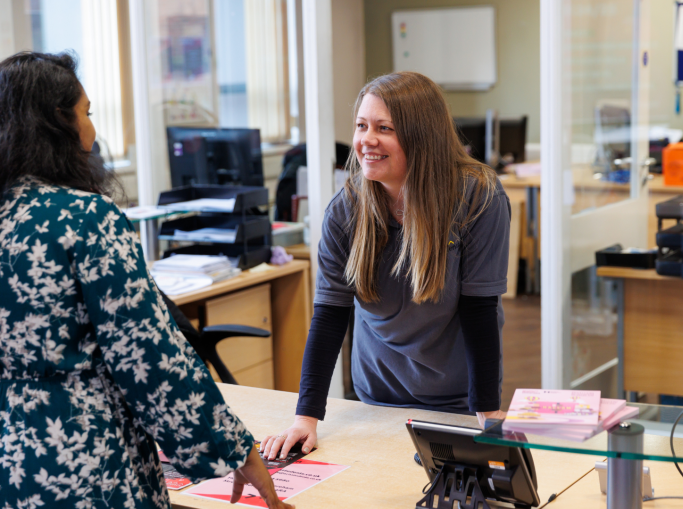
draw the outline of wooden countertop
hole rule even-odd
[[[414,509],[428,480],[424,470],[413,461],[415,450],[405,425],[408,418],[473,427],[478,424],[475,417],[419,410],[372,406],[358,402],[329,398],[326,419],[318,425],[318,450],[308,455],[310,459],[346,465],[350,468],[291,499],[298,509],[323,508]],[[226,401],[257,439],[282,431],[292,424],[298,394],[238,386],[218,384]],[[592,469],[599,456],[568,454],[533,449],[541,501],[546,502],[551,494],[560,492]],[[183,495],[182,491],[169,493],[174,509],[204,508],[209,509],[225,509],[229,506],[222,502],[199,499]]]
[[[654,269],[643,269],[616,267],[602,266],[597,268],[597,275],[603,277],[649,280],[674,281],[683,281],[681,278],[658,275]]]
[[[295,259],[299,259],[308,260],[310,259],[310,246],[303,243],[285,247],[286,253],[293,255]]]
[[[575,174],[575,185],[586,188],[612,190],[628,190],[628,185],[601,181],[592,179],[591,174],[584,168],[581,167],[574,170]],[[500,175],[499,177],[504,188],[516,188],[541,187],[541,177],[539,176],[520,178],[513,173]],[[650,193],[656,193],[676,195],[683,194],[683,186],[668,186],[664,185],[663,177],[659,174],[651,174],[651,178],[648,181],[648,188]]]
[[[219,295],[262,283],[272,280],[276,278],[288,275],[310,268],[310,262],[303,260],[294,260],[282,266],[268,265],[269,270],[259,271],[248,270],[233,278],[220,282],[199,290],[182,294],[171,298],[176,305],[181,305],[210,298]]]

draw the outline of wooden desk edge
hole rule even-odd
[[[597,268],[597,275],[601,277],[605,277],[629,279],[654,280],[669,281],[681,280],[681,278],[660,275],[656,273],[655,269],[646,269],[628,268],[620,267],[602,266]]]
[[[294,260],[282,266],[276,266],[271,270],[253,273],[251,272],[245,272],[236,277],[220,282],[199,290],[179,295],[171,298],[177,306],[203,300],[216,296],[269,281],[276,278],[293,274],[310,268],[310,262],[303,260]]]

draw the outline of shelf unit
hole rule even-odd
[[[266,211],[268,204],[268,189],[261,187],[239,186],[193,185],[173,189],[160,194],[158,205],[165,206],[199,200],[225,200],[227,205],[222,212],[211,206],[201,207],[188,206],[187,210],[177,210],[181,212],[196,212],[196,215],[162,222],[158,239],[192,244],[169,249],[164,252],[164,258],[176,254],[191,254],[224,255],[234,259],[237,267],[247,269],[270,260],[272,240],[271,225]],[[193,239],[186,235],[206,228],[216,229],[233,234],[221,239],[207,235],[196,234]],[[187,234],[177,234],[178,230]],[[234,201],[231,208],[229,201]]]

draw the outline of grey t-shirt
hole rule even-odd
[[[460,234],[461,238],[449,252],[446,282],[440,302],[413,303],[410,282],[403,276],[392,276],[391,272],[400,252],[401,225],[392,219],[389,230],[389,238],[378,268],[378,302],[368,303],[356,298],[354,288],[345,281],[344,272],[350,250],[350,205],[345,189],[336,194],[326,210],[318,253],[319,265],[314,303],[348,307],[355,303],[355,322],[352,361],[352,373],[355,390],[361,401],[371,404],[460,412],[468,410],[468,371],[465,354],[465,346],[458,308],[459,295],[487,297],[503,295],[507,288],[507,276],[510,216],[509,200],[498,180],[495,191],[489,206]],[[474,180],[469,180],[465,197],[467,204],[471,203],[475,185]],[[503,313],[499,298],[498,319],[502,339]],[[457,239],[452,235],[445,242]],[[502,361],[500,377],[502,382]]]

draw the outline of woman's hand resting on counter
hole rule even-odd
[[[294,423],[291,427],[276,436],[268,436],[261,442],[261,453],[263,457],[271,460],[276,458],[278,455],[282,458],[286,457],[290,450],[297,442],[302,443],[302,453],[307,454],[312,450],[316,443],[317,439],[317,431],[316,433],[318,419],[312,417],[302,416],[296,416]]]
[[[233,504],[237,503],[241,497],[245,484],[251,484],[256,488],[263,499],[266,503],[269,509],[295,509],[295,507],[280,500],[277,496],[272,478],[262,462],[256,447],[254,447],[250,453],[243,467],[235,471],[233,489],[230,501]]]
[[[485,427],[485,423],[486,419],[506,419],[506,412],[498,410],[497,411],[483,412],[478,412],[476,413],[479,424],[482,429],[486,428]]]

